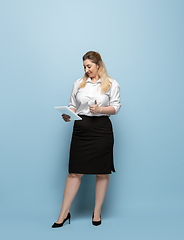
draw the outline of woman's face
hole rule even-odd
[[[98,76],[98,72],[99,66],[88,59],[86,59],[86,61],[85,59],[83,63],[84,67],[84,70],[87,75],[91,78],[96,78],[94,77]]]

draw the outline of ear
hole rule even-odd
[[[98,70],[100,68],[99,63],[96,63]]]

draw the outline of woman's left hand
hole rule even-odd
[[[95,101],[95,105],[92,105],[88,108],[90,108],[90,112],[94,114],[96,113],[100,113],[101,111],[101,107],[98,105],[96,99]]]

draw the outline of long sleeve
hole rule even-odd
[[[76,96],[80,82],[80,79],[79,79],[74,83],[72,91],[70,98],[69,105],[69,109],[70,107],[75,109],[76,110],[77,109],[77,105]]]
[[[116,115],[119,111],[121,106],[120,97],[120,87],[118,83],[114,80],[111,87],[110,94],[110,100],[109,105],[114,107],[115,109],[115,113]]]

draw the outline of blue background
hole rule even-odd
[[[183,175],[184,161],[184,112],[183,108],[184,98],[183,90],[184,84],[184,31],[183,27],[184,17],[184,2],[179,0],[139,0],[90,1],[86,0],[70,1],[49,0],[13,1],[0,1],[0,80],[0,105],[1,113],[0,136],[0,157],[1,161],[0,174],[0,208],[1,234],[4,239],[56,239],[60,238],[65,239],[110,239],[143,240],[184,239],[183,223],[184,219],[184,179]],[[118,115],[111,117],[115,136],[114,157],[116,172],[110,176],[110,181],[102,211],[102,225],[96,228],[91,225],[91,219],[94,203],[95,176],[84,176],[78,193],[71,208],[72,219],[70,225],[66,224],[63,228],[54,230],[50,227],[57,218],[60,211],[64,187],[68,169],[68,155],[73,123],[65,123],[53,107],[68,104],[74,81],[83,76],[82,56],[91,49],[100,52],[111,77],[117,80],[120,85],[122,106]]]

